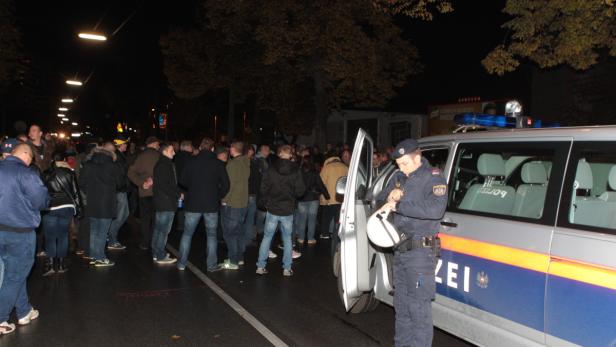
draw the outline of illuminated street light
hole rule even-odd
[[[72,132],[71,137],[78,138],[81,136],[81,133],[73,133]]]
[[[69,118],[65,117],[66,118],[62,118],[62,121],[69,122]]]
[[[61,107],[57,109],[60,111],[68,111],[68,108],[64,107]]]
[[[107,39],[107,37],[103,35],[91,33],[79,33],[78,36],[80,38],[88,40],[101,41],[106,41]]]
[[[63,118],[65,117],[65,114],[57,114],[58,117]]]
[[[82,86],[83,83],[81,81],[73,80],[66,80],[66,84],[76,86]]]
[[[63,125],[65,123],[62,121],[60,121],[60,124]]]
[[[70,98],[64,98],[60,100],[62,101],[60,102],[65,103],[73,103],[74,100]]]
[[[78,124],[79,123],[75,122],[70,123],[74,126],[78,126]]]
[[[65,134],[65,133],[60,132],[58,135],[58,136],[60,139],[64,139],[66,135]]]

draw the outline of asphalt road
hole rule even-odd
[[[137,230],[135,220],[131,220],[120,237],[129,245],[128,250],[109,252],[110,258],[116,261],[116,267],[101,269],[93,269],[84,261],[74,256],[68,273],[42,278],[41,273],[42,264],[39,259],[29,279],[30,302],[41,312],[40,318],[10,335],[0,337],[0,346],[257,346],[272,345],[244,316],[249,315],[267,330],[289,346],[393,346],[394,310],[383,303],[373,312],[347,315],[338,297],[336,281],[331,272],[329,241],[301,249],[303,254],[293,265],[295,276],[288,278],[282,276],[281,256],[268,262],[269,275],[261,276],[255,275],[257,244],[248,247],[245,266],[236,271],[205,273],[205,249],[202,225],[194,235],[190,261],[241,308],[231,306],[189,269],[183,272],[177,271],[174,265],[161,266],[153,263],[150,254],[137,248],[133,231]],[[435,328],[434,346],[465,346],[469,344]],[[173,230],[168,245],[177,248],[180,233]],[[223,260],[224,244],[219,243],[219,258]],[[282,251],[274,246],[273,250],[280,255]]]

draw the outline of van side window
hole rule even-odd
[[[422,149],[422,156],[431,164],[429,165],[435,168],[439,168],[443,172],[445,171],[445,167],[447,163],[449,152],[449,148],[444,148],[428,148]]]
[[[576,143],[570,159],[568,178],[563,194],[564,201],[569,200],[563,212],[568,209],[566,224],[579,228],[592,230],[592,228],[584,228],[584,226],[605,229],[616,229],[616,154],[614,143],[609,144],[589,143]]]
[[[372,146],[367,138],[365,139],[358,164],[357,177],[355,191],[356,195],[356,199],[361,200],[365,199],[368,189],[371,183],[372,169]]]
[[[501,215],[531,219],[541,219],[544,213],[544,208],[555,150],[540,143],[534,144],[504,143],[460,144],[451,179],[449,209],[458,212]]]

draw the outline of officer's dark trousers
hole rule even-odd
[[[396,252],[394,258],[394,280],[395,290],[394,297],[395,319],[395,347],[409,346],[416,347],[428,347],[432,345],[433,333],[433,327],[431,303],[435,293],[435,281],[434,274],[436,262],[431,249],[418,249],[402,253]]]

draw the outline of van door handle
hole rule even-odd
[[[441,221],[440,225],[447,227],[456,228],[458,225],[459,224],[449,221]]]

